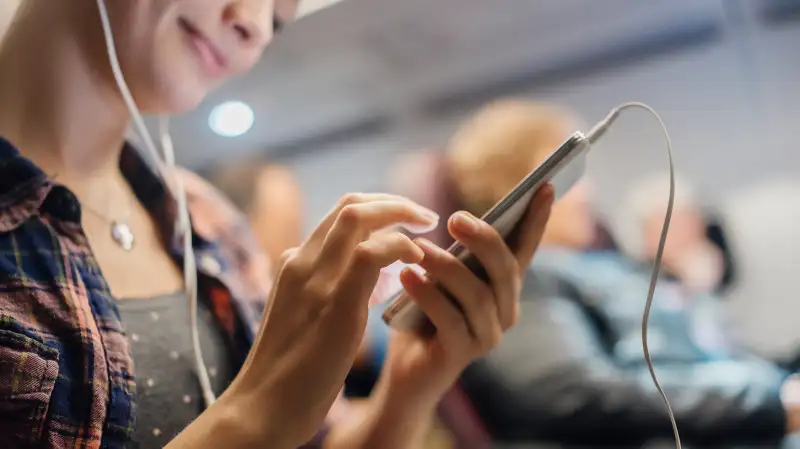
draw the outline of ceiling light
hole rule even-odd
[[[242,102],[235,101],[219,104],[211,112],[209,119],[209,127],[217,134],[224,137],[234,137],[242,135],[249,131],[252,127],[254,123],[254,113],[251,107]]]

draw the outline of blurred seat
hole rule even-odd
[[[737,265],[737,280],[725,297],[734,332],[744,345],[760,355],[779,362],[786,362],[796,359],[800,341],[800,299],[796,282],[800,273],[800,179],[774,179],[733,193],[723,202],[722,217],[728,230],[730,248]]]

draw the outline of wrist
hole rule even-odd
[[[249,413],[238,399],[229,395],[224,395],[206,410],[174,439],[166,448],[175,448],[194,447],[198,448],[223,446],[234,449],[253,449],[267,447],[285,449],[292,447],[288,442],[280,439],[284,436],[270,430],[270,426],[262,426],[263,421],[254,419],[256,415]]]
[[[237,394],[232,387],[216,401],[207,411],[214,413],[215,427],[224,428],[236,433],[234,439],[237,444],[229,447],[246,448],[261,448],[265,447],[287,449],[297,447],[299,438],[294,440],[291,423],[283,422],[269,410],[268,401],[263,401],[256,399],[261,396],[255,393],[247,394]],[[225,435],[232,435],[229,431],[219,433]]]
[[[434,412],[445,391],[430,385],[418,385],[414,383],[407,383],[396,380],[389,375],[382,375],[377,384],[370,398],[373,406],[381,410],[385,409],[390,412],[398,415],[403,414],[417,415],[423,413]]]

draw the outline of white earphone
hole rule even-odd
[[[197,316],[198,301],[196,264],[192,241],[192,228],[183,184],[177,175],[172,141],[168,131],[168,119],[162,116],[160,127],[163,158],[159,153],[134,100],[123,75],[117,55],[113,33],[104,0],[97,1],[110,63],[116,81],[142,142],[143,149],[147,152],[159,175],[170,189],[178,204],[178,221],[175,233],[183,239],[184,262],[183,267],[185,290],[189,299],[191,335],[197,374],[206,407],[210,406],[215,400],[215,395],[212,389],[207,369],[203,360],[199,339]]]

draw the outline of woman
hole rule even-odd
[[[429,280],[405,270],[401,281],[439,329],[431,340],[408,334],[394,335],[381,379],[364,411],[332,423],[322,444],[327,448],[414,448],[437,401],[471,360],[485,353],[515,321],[521,270],[531,259],[552,203],[552,189],[544,188],[533,203],[525,239],[513,254],[490,228],[467,214],[456,214],[447,221],[452,234],[481,259],[492,280],[483,284],[447,253],[423,241],[414,242],[396,232],[371,233],[398,223],[434,225],[438,217],[406,199],[380,194],[349,195],[339,202],[304,243],[286,257],[273,284],[266,279],[267,267],[242,219],[207,184],[182,172],[193,218],[201,305],[199,330],[212,383],[220,398],[203,410],[191,363],[188,319],[176,304],[185,304],[180,262],[183,248],[175,243],[176,207],[166,183],[124,139],[131,118],[112,77],[95,0],[25,0],[0,52],[0,268],[0,431],[4,447],[124,447],[135,441],[149,447],[294,448],[310,440],[320,427],[344,380],[364,330],[368,301],[382,267],[397,260],[420,264],[454,294],[465,313],[459,313]],[[190,110],[223,81],[251,69],[272,37],[274,27],[290,19],[297,5],[286,0],[141,0],[107,2],[120,63],[135,101],[144,113],[169,114]]]

